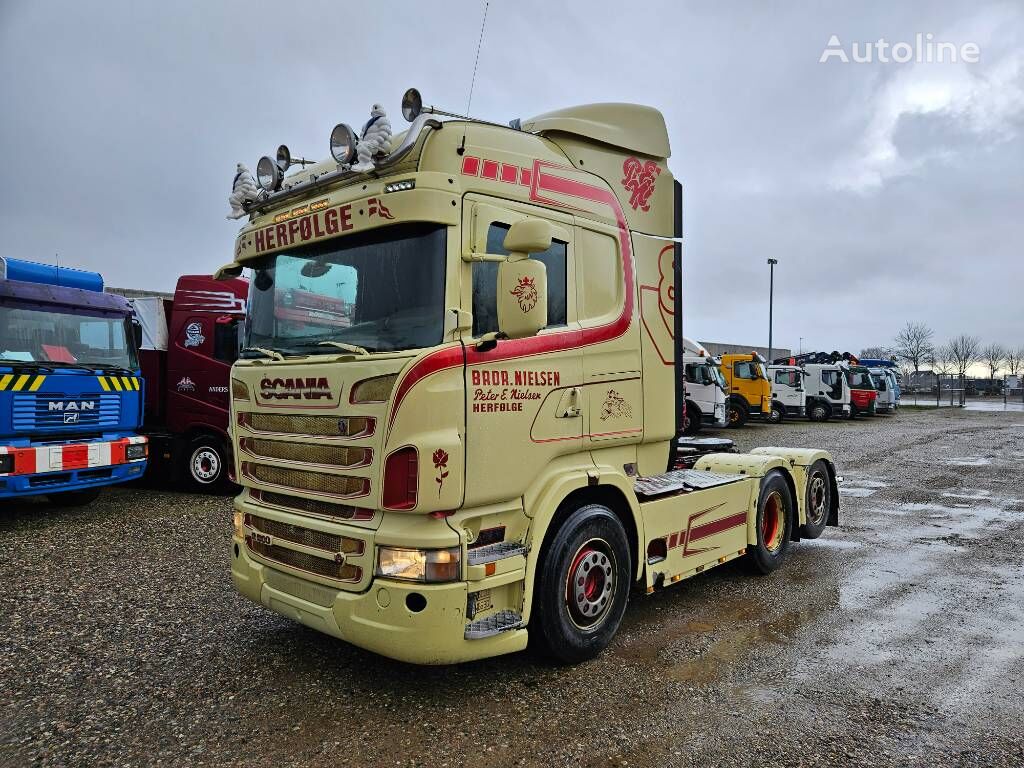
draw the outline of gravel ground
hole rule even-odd
[[[39,502],[0,505],[0,765],[311,765],[795,765],[1023,765],[1024,700],[1024,476],[1024,414],[971,413],[943,409],[841,423],[756,426],[730,433],[745,449],[759,445],[821,446],[833,451],[845,480],[841,528],[793,547],[785,568],[767,577],[750,576],[740,564],[729,564],[649,597],[635,595],[614,645],[595,661],[572,668],[557,668],[527,653],[449,668],[415,668],[374,656],[276,616],[234,594],[228,571],[230,500],[135,488],[110,490],[90,508],[64,511]]]

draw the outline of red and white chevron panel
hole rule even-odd
[[[0,455],[9,454],[14,456],[13,471],[8,473],[0,473],[0,476],[35,474],[40,473],[95,468],[130,463],[144,459],[127,460],[127,446],[135,444],[145,444],[149,438],[140,435],[111,441],[82,443],[33,447],[8,447],[0,446]]]

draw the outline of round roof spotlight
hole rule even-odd
[[[423,111],[423,105],[422,98],[418,90],[414,88],[409,88],[403,96],[401,105],[404,118],[409,122],[414,121]]]
[[[340,122],[331,132],[330,141],[330,151],[333,158],[341,165],[351,165],[356,158],[356,146],[359,139],[350,125]]]
[[[274,192],[279,190],[283,179],[283,173],[276,160],[268,156],[262,156],[257,164],[256,175],[257,184],[264,190],[268,192]]]
[[[287,145],[282,144],[277,148],[276,159],[277,163],[283,172],[288,170],[292,163],[290,151]]]

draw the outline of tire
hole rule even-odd
[[[801,528],[801,538],[816,539],[823,533],[830,515],[832,503],[832,485],[831,478],[826,462],[821,459],[812,464],[807,473],[807,483],[805,504],[806,516],[806,522]]]
[[[227,453],[222,440],[218,437],[211,435],[201,435],[192,441],[185,453],[185,476],[191,489],[200,492],[215,493],[223,491],[227,486]]]
[[[808,410],[808,418],[812,421],[820,421],[818,422],[828,421],[831,417],[831,410],[826,403],[819,401],[815,401]]]
[[[780,403],[773,402],[769,413],[766,418],[766,422],[770,424],[781,424],[783,421],[785,416],[784,407]]]
[[[766,475],[762,481],[758,501],[756,522],[757,544],[748,548],[749,559],[754,569],[761,574],[767,574],[776,570],[781,566],[789,546],[795,509],[794,502],[789,486],[781,472],[774,470]]]
[[[565,664],[574,664],[597,656],[611,641],[620,626],[625,610],[632,581],[632,567],[628,538],[622,524],[612,511],[603,505],[588,504],[574,511],[564,522],[545,549],[538,567],[538,577],[534,595],[534,610],[530,634],[548,655]]]
[[[734,399],[730,399],[727,404],[727,427],[732,428],[739,428],[745,425],[749,418],[749,408],[743,403]]]
[[[857,418],[859,412],[856,406],[851,402],[850,408],[850,412],[848,418],[849,420],[853,420]]]
[[[690,401],[686,401],[686,405],[683,426],[683,435],[692,435],[700,432],[702,425],[702,414],[700,410],[696,405],[692,405]]]
[[[48,500],[52,504],[59,507],[79,507],[89,505],[99,497],[102,489],[97,487],[73,491],[68,491],[46,495]]]

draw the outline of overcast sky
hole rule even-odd
[[[495,0],[491,2],[471,112],[500,122],[578,103],[624,101],[654,105],[665,113],[672,145],[671,168],[684,185],[686,334],[703,340],[767,344],[768,257],[776,258],[775,346],[860,350],[862,346],[887,343],[908,319],[928,322],[941,340],[961,332],[1024,347],[1024,5],[1018,2],[650,3]],[[250,165],[285,141],[296,153],[322,159],[334,123],[362,124],[373,101],[383,102],[398,127],[400,94],[414,84],[431,104],[465,110],[483,2],[357,4],[333,2],[60,2],[4,0],[0,3],[0,107],[2,255],[97,269],[111,285],[171,290],[179,273],[209,272],[230,259],[238,223],[224,219],[236,161]],[[916,33],[981,48],[978,63],[818,63],[832,34],[850,55],[852,42],[914,42]]]

